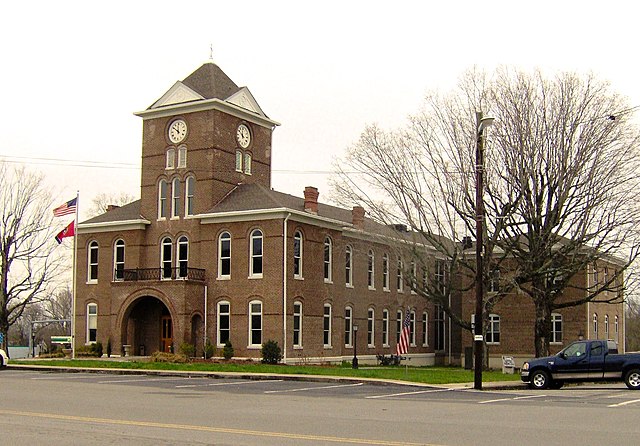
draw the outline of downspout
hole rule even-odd
[[[204,287],[204,318],[203,341],[203,355],[206,360],[206,356],[207,334],[207,324],[208,302],[208,287],[206,284]]]
[[[289,212],[284,220],[283,227],[283,361],[286,365],[287,361],[287,291],[288,293],[287,286],[288,282],[287,277],[287,224],[291,214]]]
[[[449,337],[448,350],[448,365],[451,365],[452,347],[452,331],[451,322],[451,318],[449,315],[448,332]],[[449,307],[451,310],[451,294],[449,291],[448,302]]]

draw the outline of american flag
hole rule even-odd
[[[407,309],[405,318],[402,325],[402,329],[399,341],[396,347],[396,354],[399,356],[406,354],[408,352],[410,333],[410,311],[411,310]]]
[[[59,206],[53,210],[54,217],[58,217],[75,213],[77,204],[77,197]]]

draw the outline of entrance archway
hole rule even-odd
[[[160,299],[150,296],[144,296],[134,301],[126,311],[122,325],[122,345],[128,345],[132,355],[149,355],[157,351],[173,352],[173,321],[170,311]]]

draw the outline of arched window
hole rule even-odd
[[[230,338],[230,303],[227,301],[222,301],[217,304],[217,347],[223,347]]]
[[[352,309],[349,305],[345,309],[345,326],[344,339],[345,347],[353,347],[352,340]]]
[[[411,347],[416,345],[416,315],[414,310],[413,309],[410,313],[410,334],[409,339]]]
[[[87,332],[86,333],[86,344],[97,342],[97,322],[98,308],[97,304],[93,303],[89,303],[87,306],[86,321]]]
[[[166,237],[162,240],[161,247],[161,259],[162,279],[171,279],[173,275],[172,266],[172,241],[170,237]]]
[[[353,287],[353,251],[351,246],[347,245],[345,249],[345,283],[347,287]]]
[[[389,311],[386,309],[383,310],[382,325],[382,337],[383,347],[385,347],[389,346]]]
[[[605,315],[604,320],[604,329],[605,335],[604,339],[609,339],[609,316],[607,315]]]
[[[552,313],[551,316],[552,325],[552,329],[550,343],[562,343],[563,335],[562,319],[562,315],[557,313]]]
[[[195,179],[193,176],[189,176],[186,180],[185,204],[185,215],[190,216],[194,215],[194,203],[195,183]]]
[[[187,150],[186,146],[182,146],[178,148],[178,168],[186,168],[187,162]]]
[[[500,343],[500,316],[496,314],[489,314],[489,325],[487,330],[486,339],[486,344],[496,344]]]
[[[162,179],[159,183],[158,192],[158,219],[162,219],[166,218],[167,214],[167,198],[168,186],[166,180]]]
[[[324,243],[324,282],[332,282],[332,242],[330,238],[326,236]]]
[[[296,301],[293,306],[293,344],[294,348],[302,348],[302,313],[303,315],[302,306],[302,302]]]
[[[428,312],[424,311],[422,315],[422,332],[423,336],[422,337],[422,345],[424,346],[428,346]]]
[[[172,183],[172,218],[176,218],[179,217],[180,203],[180,180],[177,178],[175,178]]]
[[[402,330],[403,314],[402,310],[398,310],[396,316],[396,344],[400,342],[400,338]]]
[[[179,238],[177,245],[178,259],[177,271],[178,273],[177,278],[188,278],[188,240],[186,236],[183,236]]]
[[[332,308],[330,303],[324,304],[323,329],[323,344],[325,348],[331,347],[332,329]]]
[[[293,268],[294,278],[302,279],[303,275],[302,270],[303,262],[302,264],[303,246],[303,237],[301,231],[296,231],[294,234],[293,259]]]
[[[260,347],[262,344],[262,302],[256,300],[249,303],[249,347]]]
[[[372,348],[375,347],[375,310],[372,308],[368,308],[367,317],[367,341],[368,347]]]
[[[415,262],[416,261],[411,261],[410,266],[411,277],[410,278],[411,289],[410,290],[411,294],[416,294],[415,288],[416,289],[418,285],[417,276],[417,266]]]
[[[175,149],[173,148],[169,148],[166,153],[166,169],[174,169],[175,165]]]
[[[251,175],[252,171],[252,155],[248,152],[244,154],[244,173],[248,175]]]
[[[99,247],[98,242],[94,240],[95,241],[90,242],[88,252],[88,274],[87,279],[88,283],[96,283],[98,279],[98,261]]]
[[[598,317],[597,313],[594,313],[593,316],[593,327],[594,339],[598,339]]]
[[[619,320],[618,315],[615,315],[614,322],[614,326],[616,338],[617,341],[619,330]]]
[[[238,172],[242,172],[242,167],[243,155],[241,151],[240,150],[236,150],[235,166],[235,170]]]
[[[125,251],[125,244],[124,240],[120,239],[115,242],[114,248],[114,281],[120,281],[124,280]]]
[[[261,278],[263,273],[263,235],[260,230],[256,229],[251,233],[250,242],[250,269],[249,273],[250,277],[255,278]]]
[[[385,253],[383,256],[383,264],[382,268],[383,282],[383,290],[388,291],[389,291],[389,258],[388,254]]]
[[[231,237],[230,233],[226,231],[220,234],[218,242],[218,279],[230,279],[231,254]]]
[[[374,277],[375,269],[375,258],[373,250],[369,250],[368,253],[368,287],[371,291],[375,289],[375,275]]]
[[[403,288],[404,281],[403,276],[403,262],[401,257],[398,257],[397,262],[397,292],[402,293],[404,289]]]

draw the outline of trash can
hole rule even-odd
[[[504,356],[503,354],[502,359],[502,373],[505,374],[514,374],[515,368],[515,362],[512,356]]]

